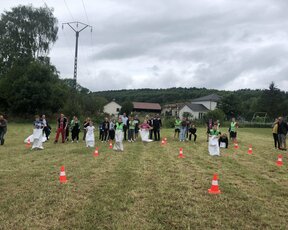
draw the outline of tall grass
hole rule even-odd
[[[33,151],[26,149],[23,141],[32,131],[30,126],[10,123],[5,145],[0,147],[0,229],[212,229],[286,229],[288,222],[287,202],[288,193],[287,152],[280,152],[274,149],[270,129],[239,129],[239,149],[235,151],[231,143],[229,149],[221,149],[222,157],[212,157],[208,155],[205,129],[198,129],[198,139],[196,143],[190,142],[181,143],[173,138],[173,129],[162,129],[162,137],[167,137],[168,142],[165,146],[158,142],[144,144],[139,140],[134,143],[124,142],[124,153],[117,153],[110,149],[108,143],[101,143],[96,139],[100,157],[93,157],[93,149],[86,148],[84,143],[53,144],[51,140],[44,144],[45,149],[41,151]],[[214,173],[218,173],[221,195],[212,195],[207,193]],[[65,165],[68,184],[59,184],[59,174],[61,165]],[[277,167],[275,163],[279,152],[283,154],[284,167]],[[180,146],[186,158],[178,159]],[[253,154],[248,156],[247,151],[251,143],[253,148]]]

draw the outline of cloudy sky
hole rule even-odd
[[[46,4],[54,9],[54,15],[58,18],[59,26],[58,39],[52,48],[50,55],[52,62],[60,72],[62,78],[73,78],[75,43],[75,33],[66,25],[62,30],[62,23],[78,21],[91,25],[94,30],[86,29],[80,32],[78,56],[78,83],[92,91],[119,89],[144,88],[193,87],[202,87],[218,89],[233,90],[243,88],[267,88],[272,80],[281,89],[288,92],[288,0],[152,0],[29,0],[1,0],[0,11],[8,10],[13,6],[31,4],[36,7]]]

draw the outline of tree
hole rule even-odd
[[[214,109],[216,110],[210,111],[206,114],[204,116],[204,120],[208,120],[210,118],[214,120],[214,121],[219,120],[221,124],[222,123],[223,123],[225,117],[225,113],[222,110],[218,109]]]
[[[68,90],[65,84],[60,81],[56,72],[52,71],[56,68],[36,60],[32,62],[26,67],[15,65],[13,67],[1,80],[0,89],[2,94],[6,100],[9,110],[14,114],[36,114],[49,111],[53,113],[58,111],[64,105]]]
[[[282,115],[283,111],[280,110],[285,109],[282,107],[284,100],[284,93],[280,91],[281,90],[277,88],[274,82],[271,82],[269,86],[269,89],[265,89],[262,94],[259,100],[258,105],[258,110],[262,112],[267,112],[269,117],[272,118],[278,117],[278,116]]]
[[[121,111],[122,115],[124,112],[128,115],[130,115],[133,110],[133,106],[132,102],[128,101],[127,101],[123,103],[121,109],[120,113]]]
[[[32,7],[32,5],[26,6],[19,5],[18,7],[14,7],[11,11],[6,11],[1,15],[0,24],[0,76],[8,71],[16,63],[28,63],[32,60],[48,54],[51,46],[57,39],[58,26],[57,25],[57,20],[53,15],[53,9],[46,7],[48,6],[37,8]]]

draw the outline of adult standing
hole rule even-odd
[[[160,141],[160,129],[162,125],[162,122],[160,117],[159,114],[156,114],[156,115],[153,120],[153,124],[154,140],[156,141]]]
[[[185,117],[183,117],[180,125],[180,132],[179,139],[181,143],[181,141],[184,142],[185,140],[187,126],[187,122]]]
[[[3,145],[4,145],[5,140],[4,137],[7,131],[7,121],[8,120],[4,119],[3,115],[0,115],[0,144]]]
[[[121,118],[123,125],[124,136],[124,140],[127,140],[127,136],[128,122],[128,118],[125,112],[124,112],[122,116],[121,117]]]
[[[180,130],[180,126],[182,121],[181,121],[179,117],[178,116],[175,120],[174,125],[174,140],[176,137],[179,138]]]
[[[135,115],[134,119],[135,129],[135,141],[138,137],[139,129],[140,121],[138,117],[138,115]]]
[[[147,120],[147,124],[152,127],[150,130],[149,128],[149,139],[153,140],[151,139],[153,139],[153,119],[148,116],[150,115],[146,115],[146,118],[145,119]]]
[[[286,137],[288,129],[288,125],[287,124],[283,119],[283,117],[279,117],[278,120],[278,137],[280,145],[279,149],[283,150],[287,150],[286,145]]]
[[[278,118],[276,118],[272,126],[272,132],[274,141],[274,145],[275,149],[280,149],[280,145],[278,137],[278,122],[279,122]]]
[[[65,136],[68,123],[68,121],[66,117],[65,118],[64,114],[60,114],[60,116],[57,120],[57,131],[54,143],[57,143],[59,138],[60,133],[61,133],[62,141],[62,143],[65,143]]]

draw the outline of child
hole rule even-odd
[[[218,142],[219,136],[219,130],[217,130],[217,124],[214,124],[213,127],[214,128],[210,130],[208,146],[209,154],[212,156],[220,156],[220,150]]]
[[[145,118],[143,123],[144,124],[142,124],[138,127],[140,127],[140,135],[143,142],[150,142],[154,140],[149,139],[149,132],[152,128],[148,123],[148,122]]]
[[[44,149],[42,144],[43,144],[42,140],[43,128],[44,126],[38,115],[35,116],[35,117],[33,133],[33,142],[32,149]]]
[[[140,121],[138,117],[138,115],[135,115],[134,119],[135,129],[135,141],[138,137],[139,129],[139,125]]]
[[[113,149],[117,151],[122,151],[123,153],[124,149],[123,147],[124,131],[124,125],[122,121],[122,119],[120,116],[118,119],[118,122],[116,122],[115,129],[116,129],[115,132],[115,142],[114,147]]]
[[[128,127],[128,142],[134,142],[135,130],[135,122],[133,117],[131,116],[129,116]]]
[[[226,133],[222,133],[224,134],[220,135],[219,142],[219,147],[222,148],[228,148],[228,138]]]
[[[113,141],[115,137],[115,119],[114,118],[110,120],[109,127],[109,139]]]
[[[95,141],[94,134],[95,126],[94,128],[93,123],[91,120],[89,123],[89,126],[86,127],[86,138],[85,136],[86,143],[86,147],[94,147],[95,145]]]
[[[174,131],[174,140],[176,137],[179,138],[180,129],[181,121],[179,117],[177,117],[174,123],[175,128]]]
[[[194,124],[193,123],[190,129],[189,127],[189,140],[191,141],[192,134],[194,137],[194,144],[196,141],[197,136],[196,133],[197,130]]]
[[[71,143],[72,141],[72,143],[76,140],[78,144],[79,139],[80,125],[80,120],[79,122],[78,117],[74,116],[72,120],[71,121],[71,126],[70,124],[72,139]]]

